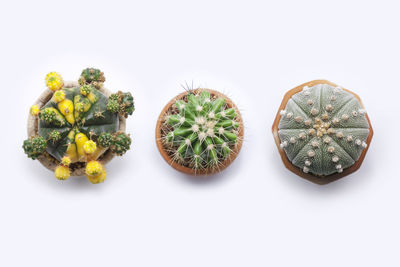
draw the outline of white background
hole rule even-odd
[[[0,14],[1,129],[0,222],[0,266],[290,266],[400,266],[399,244],[400,240],[399,119],[400,5],[396,1],[143,1],[69,1],[1,1]],[[25,156],[21,147],[26,135],[26,123],[29,107],[45,88],[44,77],[50,71],[58,71],[67,80],[76,80],[82,69],[89,66],[98,67],[106,73],[106,87],[112,90],[130,90],[135,97],[136,111],[128,121],[128,131],[133,135],[133,149],[122,158],[117,158],[107,165],[108,177],[105,183],[93,186],[86,178],[71,178],[64,182],[56,180],[51,172]],[[320,186],[301,179],[284,168],[273,140],[271,126],[281,100],[286,91],[302,83],[319,78],[327,79],[360,94],[376,132],[360,171],[329,185]],[[238,159],[224,173],[205,179],[189,177],[175,171],[164,162],[155,147],[154,130],[159,112],[168,101],[183,90],[180,85],[193,80],[194,85],[212,88],[227,93],[241,109],[245,125],[245,142]]]

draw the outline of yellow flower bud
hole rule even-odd
[[[103,169],[102,173],[96,176],[88,176],[89,181],[93,184],[96,184],[104,182],[106,179],[106,172],[103,167]]]
[[[47,74],[45,79],[46,83],[46,85],[50,90],[55,91],[56,91],[62,88],[64,84],[63,80],[61,76],[61,75],[56,72],[51,72]]]
[[[94,153],[97,147],[96,143],[94,142],[95,141],[89,140],[85,142],[83,146],[84,150],[86,154],[90,154]]]
[[[94,160],[89,162],[88,162],[86,166],[86,174],[89,176],[97,176],[103,172],[104,171],[105,171],[102,164],[99,162]]]
[[[38,116],[40,112],[40,108],[36,105],[32,105],[34,106],[31,106],[30,110],[30,114],[34,116]]]
[[[57,91],[54,94],[54,101],[58,103],[64,100],[66,96],[65,97],[65,92],[61,90]]]
[[[71,164],[71,160],[70,157],[66,156],[64,156],[61,160],[61,164],[65,166],[69,166]]]
[[[70,172],[69,168],[61,165],[59,165],[55,170],[55,175],[57,179],[61,180],[65,180],[69,178],[70,176]]]

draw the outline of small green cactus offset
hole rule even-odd
[[[91,68],[87,68],[83,70],[80,77],[78,81],[80,85],[84,85],[89,84],[93,85],[94,87],[98,89],[102,87],[105,80],[104,73],[99,70],[100,69]]]
[[[367,139],[370,133],[370,126],[365,114],[367,113],[362,107],[360,103],[354,95],[344,90],[340,87],[335,87],[328,84],[318,84],[312,87],[304,86],[302,91],[292,95],[284,109],[279,112],[281,117],[278,127],[278,132],[281,143],[279,148],[283,149],[287,157],[291,163],[306,173],[310,173],[316,176],[322,177],[337,173],[341,173],[345,169],[351,167],[360,157],[364,149],[367,149]]]
[[[104,133],[103,133],[99,136],[97,142],[98,140],[99,145],[104,148],[109,148],[111,145],[113,141],[113,135],[111,133],[107,132],[106,132]]]
[[[111,143],[110,148],[113,153],[119,156],[121,156],[127,152],[130,148],[131,143],[131,139],[129,135],[123,132],[117,132],[113,134]]]
[[[210,91],[201,89],[189,91],[185,98],[176,100],[173,106],[173,110],[168,112],[165,116],[164,132],[165,136],[163,141],[170,151],[172,158],[176,161],[185,166],[195,170],[218,169],[224,161],[232,154],[239,140],[239,130],[242,126],[235,108],[228,107],[225,98],[211,95]]]
[[[23,142],[23,148],[28,157],[35,160],[36,159],[41,155],[43,154],[47,147],[47,142],[42,136],[38,136],[36,137],[32,137],[28,139]]]
[[[134,100],[130,92],[125,93],[118,91],[117,93],[110,95],[107,106],[107,108],[110,112],[117,113],[122,116],[126,118],[133,113],[135,109],[134,106]]]

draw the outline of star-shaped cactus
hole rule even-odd
[[[344,89],[326,81],[315,81],[292,90],[282,104],[274,125],[273,131],[278,142],[282,157],[294,166],[293,171],[300,175],[311,180],[317,181],[309,176],[320,178],[317,183],[325,183],[341,177],[355,170],[353,166],[359,167],[362,161],[369,143],[372,137],[372,129],[364,108],[356,95]]]

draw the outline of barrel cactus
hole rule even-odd
[[[240,114],[236,107],[227,97],[215,91],[203,89],[198,89],[189,91],[175,98],[160,115],[160,127],[157,131],[160,151],[163,155],[167,154],[167,160],[174,166],[179,165],[177,169],[193,174],[208,174],[220,171],[226,167],[236,156],[240,149],[243,135],[243,127]]]
[[[30,114],[37,119],[37,131],[35,135],[24,141],[23,148],[28,157],[35,159],[50,160],[56,162],[55,175],[59,180],[67,180],[72,170],[79,168],[86,168],[85,172],[92,183],[104,182],[106,175],[106,171],[100,160],[108,149],[116,155],[121,156],[130,149],[131,139],[129,135],[119,131],[120,117],[132,114],[134,109],[133,99],[130,93],[118,93],[124,96],[129,96],[129,111],[125,107],[125,103],[120,103],[123,107],[116,110],[110,110],[106,107],[114,100],[113,95],[106,96],[102,87],[105,78],[103,73],[98,69],[88,68],[83,71],[79,80],[80,84],[76,83],[72,86],[64,86],[64,82],[58,73],[52,72],[46,76],[46,84],[50,90],[54,91],[50,96],[48,101],[41,106],[35,105],[31,107]]]
[[[331,181],[330,176],[336,179],[350,172],[354,171],[353,166],[360,167],[355,163],[362,161],[369,143],[372,136],[372,130],[366,112],[358,98],[353,93],[326,81],[314,81],[299,88],[295,88],[283,103],[276,119],[273,129],[279,144],[279,148],[291,164],[305,175],[309,174],[318,178],[319,184]]]

